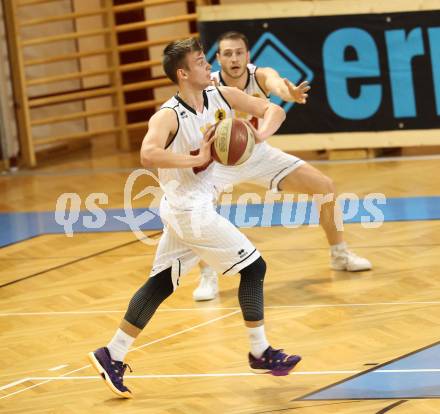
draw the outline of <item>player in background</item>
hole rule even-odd
[[[320,204],[320,225],[324,229],[330,248],[330,267],[335,270],[346,271],[365,271],[373,268],[369,260],[355,254],[348,249],[344,239],[343,231],[338,231],[337,224],[342,217],[339,207],[336,203],[336,190],[332,180],[305,161],[276,149],[265,142],[255,147],[253,154],[243,165],[231,167],[216,163],[214,173],[215,184],[220,190],[228,185],[246,182],[253,182],[271,190],[313,195],[321,194],[332,200]],[[250,63],[249,42],[244,34],[237,32],[228,32],[219,36],[217,58],[222,70],[211,74],[214,84],[235,87],[250,95],[268,99],[271,94],[279,97],[286,102],[306,103],[309,86],[307,81],[296,86],[286,78],[281,78],[277,71],[268,67],[257,67]],[[196,301],[211,300],[215,298],[218,292],[218,280],[216,272],[201,261],[201,275],[199,285],[192,294]],[[259,119],[242,111],[234,111],[234,116],[239,119],[246,119],[258,128]]]
[[[195,38],[170,43],[164,50],[163,66],[166,74],[178,87],[178,93],[164,104],[149,120],[149,129],[143,141],[140,154],[142,165],[147,168],[158,168],[159,178],[165,193],[160,205],[160,215],[165,225],[156,253],[150,276],[145,284],[139,288],[130,301],[125,315],[113,337],[107,345],[88,354],[89,358],[110,389],[120,397],[132,398],[130,390],[124,385],[123,377],[127,367],[124,360],[129,348],[146,325],[162,302],[176,290],[181,277],[197,263],[199,257],[223,274],[240,274],[238,299],[249,338],[250,348],[248,359],[251,370],[278,375],[287,375],[300,360],[299,356],[286,354],[279,349],[271,348],[265,335],[264,319],[263,284],[267,266],[258,251],[247,238],[229,221],[216,212],[214,204],[216,192],[212,179],[213,165],[211,154],[211,146],[213,139],[213,127],[220,112],[232,116],[232,109],[252,114],[262,120],[258,129],[253,132],[258,143],[275,133],[286,117],[282,108],[265,100],[250,96],[235,88],[210,86],[210,65],[206,60],[200,44]]]

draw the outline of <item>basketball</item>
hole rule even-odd
[[[245,122],[236,119],[228,118],[217,122],[214,134],[216,137],[212,145],[212,155],[214,160],[224,165],[239,165],[245,162],[250,156],[253,150],[255,143],[254,135],[251,129]]]

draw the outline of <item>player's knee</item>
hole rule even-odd
[[[150,278],[147,281],[133,296],[130,302],[126,313],[124,319],[133,325],[140,329],[143,329],[153,315],[159,305],[168,297],[173,293],[173,286],[170,267]]]
[[[149,278],[145,284],[136,292],[133,298],[139,301],[145,301],[150,299],[154,296],[160,297],[163,300],[169,296],[173,293],[173,286],[171,274],[171,267]]]
[[[241,270],[240,273],[242,277],[251,278],[263,281],[266,273],[266,267],[267,269],[266,263],[262,257],[260,256],[259,258],[249,265]]]
[[[334,194],[336,190],[335,187],[334,181],[329,177],[328,176],[324,176],[324,185],[327,194]]]
[[[331,194],[335,194],[335,186],[333,180],[329,177],[323,174],[322,175],[319,179],[319,180],[315,185],[313,191],[314,194],[320,194],[324,195]]]
[[[153,276],[148,279],[147,284],[149,283],[153,289],[158,290],[162,295],[167,297],[172,294],[174,289],[172,281],[172,268],[170,267],[157,274]]]

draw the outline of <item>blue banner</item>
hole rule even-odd
[[[312,87],[307,105],[299,105],[283,102],[276,98],[272,100],[283,106],[289,115],[278,133],[336,132],[440,128],[440,11],[311,17],[199,22],[199,28],[208,58],[212,62],[214,71],[219,67],[216,62],[217,36],[226,31],[235,30],[243,33],[250,39],[251,61],[259,67],[270,66],[295,83],[308,80]]]

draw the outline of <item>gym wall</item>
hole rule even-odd
[[[438,2],[427,1],[418,3],[401,1],[323,1],[301,1],[277,2],[203,7],[199,8],[199,29],[209,58],[216,70],[215,50],[217,36],[230,29],[245,33],[250,40],[251,60],[258,66],[272,66],[296,84],[308,79],[312,87],[309,100],[305,106],[273,100],[285,108],[288,116],[279,133],[292,136],[287,141],[284,135],[282,148],[286,150],[433,145],[439,145],[440,107],[440,11]],[[280,138],[274,137],[273,142],[280,143]]]

